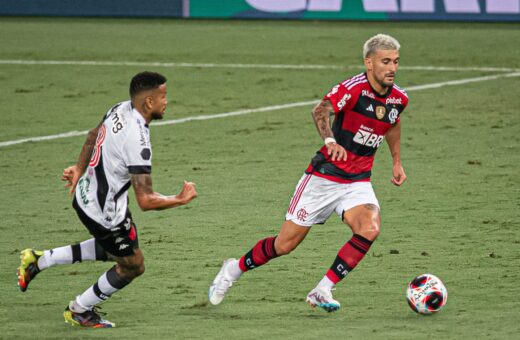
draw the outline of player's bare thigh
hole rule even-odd
[[[292,221],[286,220],[282,226],[280,231],[275,241],[275,251],[279,256],[288,254],[298,246],[305,238],[310,229],[309,227],[302,226],[298,225]]]
[[[124,279],[130,281],[136,277],[144,273],[144,257],[141,250],[135,247],[133,255],[121,257],[115,257],[116,264],[116,271],[119,276]]]
[[[375,240],[379,234],[380,230],[380,217],[379,208],[373,204],[364,204],[353,207],[343,213],[343,220],[352,230],[354,234],[358,234],[371,241]]]

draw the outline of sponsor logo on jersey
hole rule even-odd
[[[335,86],[331,89],[331,90],[327,95],[327,97],[331,97],[333,95],[337,93],[340,86],[339,84]]]
[[[87,197],[87,193],[89,192],[90,186],[90,180],[87,176],[87,178],[81,178],[78,183],[79,188],[80,192],[80,196],[82,201],[84,205],[86,205],[90,202],[89,201]]]
[[[345,106],[347,101],[351,98],[351,94],[346,93],[338,103],[337,105],[339,110],[340,110]]]
[[[115,242],[116,244],[121,242],[125,239],[123,237],[117,237],[114,242]]]
[[[125,244],[120,244],[119,246],[119,250],[123,250],[129,247],[129,244],[123,243]]]
[[[365,110],[369,111],[374,112],[373,106],[371,103],[368,108]]]
[[[113,121],[112,131],[115,135],[116,134],[121,130],[123,129],[124,125],[122,120],[117,112],[113,112],[111,115],[112,123]]]
[[[362,90],[362,91],[361,95],[364,96],[374,99],[375,99],[375,97],[374,93],[371,92],[367,90]]]
[[[386,103],[387,105],[390,104],[402,104],[402,98],[399,98],[391,97],[386,99]]]
[[[353,139],[353,141],[359,144],[367,146],[374,148],[378,148],[384,138],[384,136],[382,135],[378,135],[369,131],[364,130],[363,128],[367,128],[366,127],[362,125],[355,135]],[[369,130],[373,131],[372,129]]]
[[[143,146],[150,146],[149,137],[148,131],[144,129],[141,122],[138,119],[137,122],[139,129],[139,137],[140,145]]]
[[[151,150],[148,148],[143,148],[140,154],[143,160],[150,160],[151,156]]]
[[[376,109],[376,116],[379,120],[383,119],[386,113],[386,108],[383,106],[377,106]]]
[[[397,109],[393,108],[389,113],[389,117],[388,115],[391,124],[394,124],[396,121],[399,114],[399,111]]]

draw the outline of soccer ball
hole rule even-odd
[[[448,294],[444,285],[440,279],[434,275],[430,274],[424,274],[414,278],[408,285],[407,290],[407,301],[412,310],[420,314],[431,314],[440,311],[446,303]]]

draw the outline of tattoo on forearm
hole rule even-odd
[[[330,137],[334,137],[330,126],[330,121],[329,116],[334,113],[333,109],[329,101],[321,101],[315,108],[313,111],[313,116],[318,132],[323,139]]]
[[[152,180],[151,175],[149,174],[141,174],[137,175],[132,175],[131,178],[131,182],[136,194],[138,195],[143,194],[149,194],[153,193]]]
[[[78,162],[77,163],[81,171],[84,171],[86,168],[92,155],[93,150],[97,139],[97,135],[100,127],[102,125],[98,125],[97,127],[89,131],[87,138],[83,146],[79,156],[78,158]]]

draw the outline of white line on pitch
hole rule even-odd
[[[344,65],[346,66],[334,65],[304,64],[253,64],[231,63],[195,63],[173,62],[145,62],[123,61],[85,61],[63,60],[0,60],[0,64],[15,65],[51,65],[61,66],[65,65],[76,66],[129,66],[150,67],[195,68],[225,68],[258,69],[363,69],[365,65]],[[400,69],[405,70],[428,71],[444,71],[463,72],[467,71],[496,72],[519,72],[520,68],[486,67],[462,67],[440,66],[400,66]]]
[[[316,104],[320,100],[309,100],[300,102],[262,107],[254,109],[247,109],[223,113],[218,114],[194,116],[178,119],[155,122],[152,124],[156,126],[178,124],[193,121],[207,120],[248,114],[252,113],[272,111],[305,106]],[[520,72],[516,72],[514,73],[493,75],[487,76],[448,81],[408,87],[407,91],[411,92],[444,87],[445,86],[452,86],[503,78],[520,77]],[[0,142],[0,147],[2,147],[29,142],[36,142],[77,136],[86,135],[88,131],[71,131],[69,132],[46,136],[32,137],[22,139]]]

